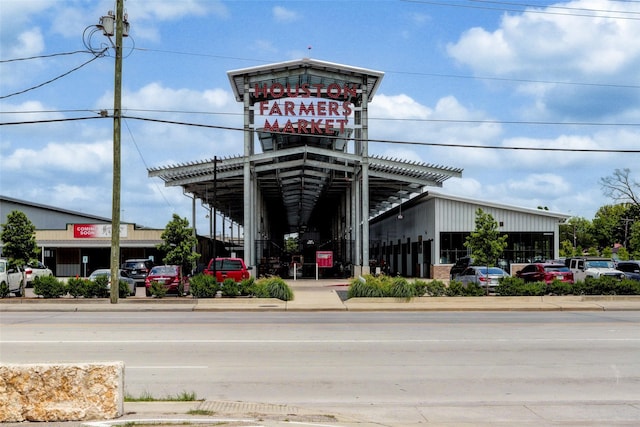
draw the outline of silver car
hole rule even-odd
[[[499,284],[499,280],[504,277],[511,277],[508,273],[502,269],[497,267],[476,266],[472,266],[467,268],[459,275],[454,279],[464,284],[465,286],[470,283],[475,283],[484,288],[488,288],[492,293]]]
[[[131,296],[136,296],[136,282],[132,278],[128,276],[127,272],[121,269],[120,272],[120,280],[127,283],[129,288],[129,292]],[[95,281],[97,277],[102,276],[107,276],[109,279],[109,287],[111,283],[111,273],[110,269],[99,269],[94,271],[93,271],[89,277],[89,280]]]

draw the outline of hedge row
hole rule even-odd
[[[487,294],[487,289],[473,283],[466,286],[455,280],[450,282],[448,286],[441,281],[437,280],[426,282],[420,279],[411,281],[401,277],[379,276],[366,275],[366,276],[352,280],[347,294],[347,298],[362,297],[383,297],[406,298],[425,296],[439,297],[444,296],[483,296]],[[618,280],[607,277],[596,279],[591,278],[571,284],[555,281],[548,285],[543,282],[532,282],[526,283],[523,279],[512,277],[502,279],[495,291],[498,296],[531,296],[554,295],[640,295],[640,282],[630,279]]]
[[[227,279],[223,282],[218,284],[212,275],[197,274],[190,279],[190,291],[193,296],[197,298],[211,298],[216,297],[219,292],[222,297],[234,297],[245,296],[261,298],[276,298],[285,301],[293,300],[293,292],[283,279],[277,276],[262,278],[256,280],[253,276],[238,283],[231,279]]]
[[[78,278],[70,278],[66,283],[57,279],[52,276],[41,276],[34,279],[33,286],[34,294],[46,298],[60,298],[68,294],[75,298],[79,297],[92,298],[106,298],[110,296],[110,290],[108,286],[108,276],[100,276],[94,281],[88,279]],[[119,281],[119,298],[126,298],[129,294],[129,286],[125,281]]]

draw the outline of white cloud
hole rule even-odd
[[[277,22],[293,22],[298,20],[298,16],[297,12],[291,10],[280,6],[275,6],[272,11],[274,18]]]
[[[3,156],[3,169],[17,171],[25,170],[40,171],[39,174],[55,173],[56,170],[71,174],[99,173],[111,164],[112,156],[112,141],[103,141],[101,142],[80,144],[66,143],[49,143],[41,149],[31,148],[19,148],[7,156]]]

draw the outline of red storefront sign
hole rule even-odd
[[[112,228],[111,224],[73,224],[73,234],[74,238],[110,238],[112,234]],[[121,225],[120,230],[120,237],[126,237],[127,233],[127,229],[126,225]]]
[[[316,264],[317,262],[319,268],[329,268],[333,266],[333,251],[316,251]]]

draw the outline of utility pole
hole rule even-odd
[[[112,304],[118,303],[119,289],[120,251],[120,207],[121,185],[121,99],[122,73],[122,50],[124,23],[124,0],[116,0],[115,33],[115,67],[114,90],[113,133],[113,176],[112,199],[112,220],[111,251],[110,269],[111,273],[110,300]]]

